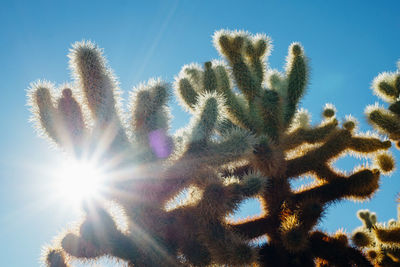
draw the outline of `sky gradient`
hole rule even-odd
[[[153,77],[159,77],[171,83],[184,64],[195,62],[202,63],[219,57],[211,42],[211,36],[217,29],[242,29],[254,33],[264,33],[272,38],[274,47],[269,60],[270,67],[282,70],[288,47],[293,41],[301,41],[310,60],[311,72],[309,85],[301,106],[309,110],[315,123],[319,123],[321,110],[325,103],[332,103],[337,107],[339,120],[349,113],[359,119],[361,131],[372,130],[367,124],[363,112],[366,105],[381,102],[370,90],[371,81],[379,72],[396,70],[396,62],[400,57],[400,2],[392,0],[380,3],[373,1],[289,1],[190,1],[186,0],[164,1],[10,1],[4,0],[0,8],[0,58],[3,65],[1,75],[0,122],[2,126],[0,139],[0,266],[38,266],[41,246],[48,242],[69,223],[78,218],[78,212],[67,208],[68,204],[52,195],[50,184],[55,172],[63,159],[62,155],[36,134],[29,120],[30,114],[26,105],[26,92],[30,82],[40,79],[46,79],[59,84],[70,80],[66,55],[73,42],[85,39],[94,41],[104,49],[110,65],[118,77],[125,95],[136,85]],[[395,196],[400,190],[400,171],[395,171],[391,177],[382,177],[381,188],[372,200],[364,203],[345,201],[331,205],[320,225],[322,229],[333,232],[340,227],[350,231],[360,224],[354,213],[362,207],[377,211],[379,221],[387,220],[396,216]],[[173,131],[187,124],[189,117],[173,100],[171,104],[174,117],[172,125]],[[359,161],[344,159],[337,163],[339,167],[350,171]],[[257,211],[257,207],[253,204],[243,206],[239,216],[247,216]],[[394,156],[400,161],[400,153],[392,149]]]

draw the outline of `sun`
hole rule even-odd
[[[61,166],[57,172],[54,183],[55,187],[56,195],[67,202],[67,204],[76,205],[80,205],[84,201],[100,197],[103,190],[104,192],[105,175],[99,166],[90,161],[80,160],[68,160]]]

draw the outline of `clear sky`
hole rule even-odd
[[[28,120],[30,115],[26,105],[26,91],[30,82],[43,78],[59,83],[69,81],[70,75],[67,66],[67,54],[71,43],[85,39],[94,41],[103,48],[111,66],[118,76],[125,95],[135,85],[152,77],[160,77],[171,83],[184,64],[195,62],[203,62],[219,57],[211,42],[211,35],[218,29],[243,29],[254,33],[263,32],[273,39],[274,49],[269,61],[272,68],[282,69],[289,44],[294,41],[302,42],[310,59],[311,79],[307,94],[301,104],[313,114],[313,122],[319,122],[321,109],[327,101],[336,105],[339,119],[350,113],[359,119],[362,131],[370,130],[362,113],[366,105],[380,100],[371,93],[370,82],[381,71],[395,71],[395,63],[400,57],[400,1],[390,1],[246,1],[192,1],[186,0],[164,1],[100,1],[14,1],[2,0],[0,6],[0,60],[1,64],[0,130],[0,266],[37,266],[42,245],[49,241],[70,222],[77,219],[77,212],[69,209],[60,199],[50,197],[51,191],[52,171],[63,162],[60,153],[50,148],[46,140],[38,138]],[[362,207],[377,211],[379,220],[387,220],[396,216],[395,196],[400,190],[400,172],[396,171],[391,177],[382,177],[381,189],[371,201],[365,203],[341,202],[331,206],[321,224],[322,228],[330,232],[342,227],[350,231],[360,224],[354,213]],[[172,101],[174,130],[186,124],[189,117]],[[243,206],[240,216],[245,216],[255,212],[258,208],[253,204]],[[350,171],[355,164],[354,160],[342,160],[337,165]],[[392,149],[396,157],[400,160],[400,154]]]

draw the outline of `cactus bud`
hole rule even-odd
[[[50,249],[47,253],[46,262],[48,267],[68,267],[68,263],[67,265],[64,255],[64,254],[61,250],[57,249]]]
[[[372,259],[373,260],[377,258],[378,257],[378,253],[374,250],[368,250],[367,253],[368,258]]]
[[[334,105],[330,104],[326,104],[323,111],[323,116],[326,118],[330,118],[334,117],[336,112],[336,107],[335,109]]]
[[[303,49],[301,45],[298,43],[293,43],[290,48],[291,52],[294,56],[299,56],[303,53]]]
[[[398,75],[397,75],[393,73],[389,73],[385,72],[386,73],[382,73],[375,78],[372,84],[372,88],[373,88],[375,94],[382,98],[384,100],[391,103],[395,102],[399,96],[400,92],[398,88],[396,86],[396,82]]]
[[[358,231],[354,233],[353,234],[351,238],[351,239],[354,245],[355,245],[358,247],[366,247],[370,245],[371,244],[371,240],[370,236],[366,233],[362,231]]]
[[[395,163],[393,158],[392,155],[391,155],[387,153],[380,153],[375,157],[375,161],[377,165],[383,174],[387,174],[391,173],[394,169],[395,167]]]
[[[343,128],[349,131],[354,131],[357,126],[358,123],[357,120],[350,115],[348,115],[345,120],[342,125],[343,125]]]

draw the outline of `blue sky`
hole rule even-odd
[[[60,83],[69,81],[70,76],[67,66],[67,54],[71,43],[85,39],[94,41],[103,48],[111,66],[118,76],[125,95],[135,85],[152,77],[160,77],[171,82],[184,64],[195,62],[201,63],[219,57],[211,42],[211,35],[217,29],[243,29],[254,33],[263,32],[272,37],[274,49],[269,59],[271,68],[282,69],[289,44],[294,41],[302,42],[310,59],[311,77],[307,94],[301,104],[312,113],[314,122],[318,122],[322,106],[327,102],[334,103],[338,110],[339,119],[350,113],[359,119],[362,131],[370,130],[363,115],[364,106],[378,101],[369,88],[372,80],[380,71],[395,71],[395,63],[400,57],[400,16],[398,12],[400,5],[398,1],[341,1],[191,1],[187,0],[161,1],[8,1],[1,2],[0,15],[0,57],[2,65],[1,79],[0,120],[2,127],[0,135],[0,266],[37,266],[42,245],[49,241],[70,222],[77,219],[77,212],[69,209],[59,200],[50,198],[51,193],[49,169],[60,165],[63,157],[55,150],[50,148],[46,140],[38,138],[28,120],[30,115],[26,105],[26,90],[31,82],[41,78]],[[387,220],[396,216],[395,196],[400,190],[400,172],[396,171],[391,177],[383,177],[380,190],[372,200],[365,203],[341,202],[330,207],[320,227],[331,232],[342,227],[350,231],[360,224],[354,214],[360,207],[377,211],[379,220]],[[173,100],[173,130],[185,125],[189,118]],[[337,165],[350,171],[356,163],[352,160],[341,160]],[[253,204],[244,206],[240,217],[257,209]],[[393,149],[394,155],[400,160],[400,154]]]

